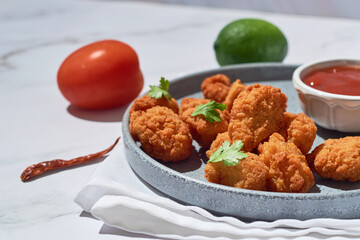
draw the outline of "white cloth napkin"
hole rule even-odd
[[[286,219],[270,222],[258,221],[247,223],[232,217],[218,217],[201,208],[194,206],[185,206],[167,198],[137,177],[130,167],[125,156],[123,142],[119,142],[119,144],[94,173],[90,180],[79,193],[75,200],[83,209],[110,226],[124,230],[128,232],[139,233],[158,238],[175,239],[280,239],[321,239],[329,237],[348,239],[360,238],[360,219],[347,220],[333,219],[314,219],[305,221]]]

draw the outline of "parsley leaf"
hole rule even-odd
[[[208,122],[213,123],[214,121],[216,122],[220,122],[221,120],[219,112],[214,109],[218,109],[222,111],[226,109],[226,105],[221,104],[216,102],[212,100],[209,100],[211,101],[205,104],[199,105],[198,105],[196,109],[191,115],[191,116],[202,115],[205,117]]]
[[[164,96],[166,99],[171,100],[172,97],[171,96],[168,91],[169,89],[170,82],[163,77],[161,77],[160,81],[160,85],[158,86],[150,85],[150,90],[148,94],[150,97],[158,99]]]
[[[229,166],[234,166],[238,164],[240,160],[245,158],[249,156],[242,150],[243,144],[241,140],[238,140],[230,146],[230,142],[226,141],[211,155],[209,160],[208,163],[211,162],[220,162],[222,161],[224,165]]]

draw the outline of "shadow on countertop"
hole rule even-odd
[[[81,108],[78,107],[70,104],[67,108],[68,113],[75,117],[86,120],[100,122],[121,122],[128,105],[124,105],[124,106],[112,109],[100,110],[89,110]]]

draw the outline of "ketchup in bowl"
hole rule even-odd
[[[316,70],[305,75],[302,79],[304,83],[311,87],[325,92],[344,95],[360,96],[360,67],[358,66],[344,65],[346,66],[335,66],[322,69]]]

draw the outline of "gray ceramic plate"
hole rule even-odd
[[[255,220],[273,220],[285,218],[300,219],[307,219],[324,217],[345,218],[355,218],[360,217],[360,183],[340,182],[320,179],[315,175],[316,184],[309,193],[303,194],[277,193],[239,189],[207,182],[204,176],[204,169],[207,159],[204,151],[194,141],[194,149],[192,155],[184,162],[165,164],[153,159],[147,155],[131,137],[128,127],[129,120],[128,109],[125,114],[122,124],[123,128],[123,137],[126,147],[127,159],[135,172],[148,183],[168,196],[184,203],[199,206],[218,214],[235,216],[244,219]],[[181,98],[190,96],[195,97],[202,97],[200,89],[201,82],[205,77],[220,73],[226,74],[233,80],[240,78],[246,84],[260,83],[274,86],[280,88],[288,97],[288,104],[287,111],[294,113],[301,112],[296,92],[291,83],[292,74],[297,65],[270,64],[245,64],[216,69],[198,73],[179,78],[171,82],[171,93],[180,103]],[[334,138],[345,137],[342,133],[326,130],[318,127],[318,134],[313,146],[316,146],[328,138]]]

